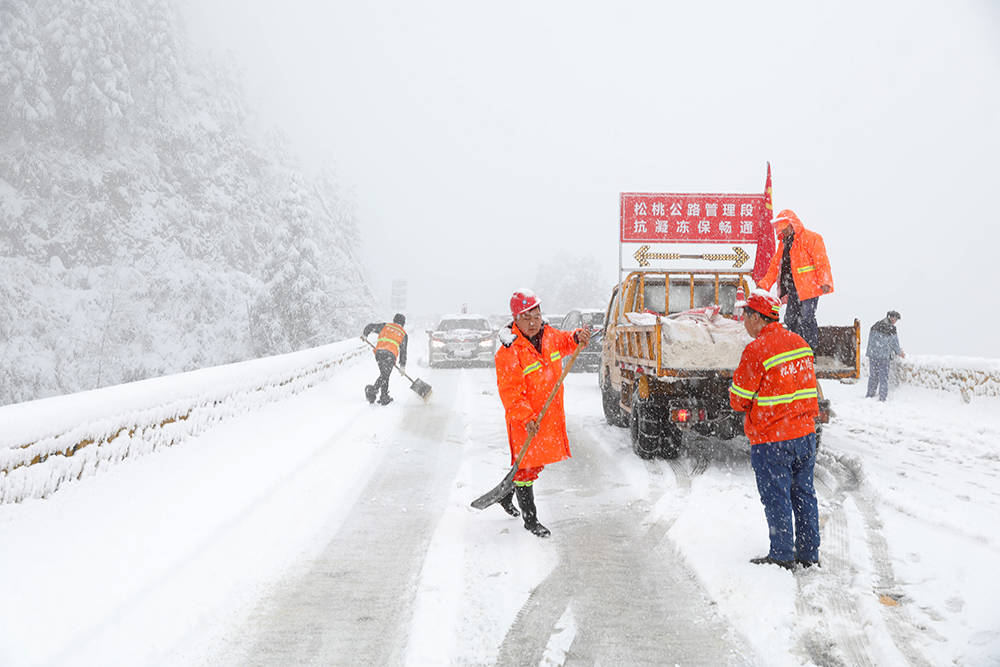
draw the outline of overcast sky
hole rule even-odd
[[[775,211],[789,207],[826,240],[837,292],[820,299],[820,324],[850,324],[856,316],[866,328],[891,308],[901,311],[900,336],[905,351],[1000,357],[1000,272],[996,268],[1000,242],[1000,3],[983,0],[947,2],[512,2],[369,2],[329,0],[188,0],[189,27],[198,44],[232,56],[243,67],[248,96],[263,123],[280,126],[310,169],[329,165],[356,191],[369,271],[387,314],[391,279],[407,278],[412,313],[454,311],[464,302],[477,312],[503,312],[512,289],[533,284],[537,265],[559,250],[596,258],[611,285],[617,280],[619,193],[624,192],[763,192],[766,161],[772,163]]]

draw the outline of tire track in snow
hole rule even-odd
[[[881,497],[882,504],[902,514],[931,527],[938,531],[948,532],[961,539],[971,540],[997,551],[996,541],[987,533],[975,533],[949,522],[932,519],[896,502]],[[848,428],[849,437],[864,444],[868,447],[873,448],[885,446],[886,438],[885,433],[891,428],[881,424],[870,425],[865,424],[859,425],[855,424]],[[935,478],[939,478],[940,461],[929,463],[909,463],[909,467],[923,472]],[[972,480],[970,484],[986,491],[988,495],[1000,498],[1000,485],[994,485],[995,488],[989,488]],[[940,443],[934,443],[934,457],[947,452],[947,448],[942,448]],[[997,468],[996,464],[982,468],[985,475],[989,475],[989,468]],[[951,488],[946,481],[938,486]],[[996,472],[995,478],[1000,483],[1000,472]],[[960,467],[966,467],[966,461],[961,460]],[[1000,442],[1000,433],[998,433],[996,442]],[[957,499],[962,499],[960,495],[955,495]]]
[[[455,455],[456,443],[462,440],[461,425],[456,425],[467,383],[465,374],[437,375],[434,396],[427,405],[412,401],[391,406],[405,411],[394,431],[382,440],[397,440],[379,468],[373,475],[346,520],[320,554],[277,588],[273,596],[261,602],[243,630],[254,646],[242,663],[252,665],[295,664],[400,664],[403,660],[412,606],[425,553],[444,504],[449,481],[453,478],[461,457]]]
[[[498,656],[497,665],[539,664],[546,656],[546,649],[568,609],[572,609],[576,637],[565,653],[565,664],[751,664],[740,641],[721,620],[691,571],[665,538],[672,518],[649,523],[650,506],[645,499],[635,499],[624,508],[613,481],[620,467],[640,464],[650,469],[651,487],[649,497],[660,498],[668,487],[662,471],[671,468],[678,479],[676,494],[681,497],[690,491],[690,478],[684,459],[669,463],[614,457],[614,452],[596,439],[602,426],[585,424],[583,428],[570,428],[575,451],[572,467],[567,463],[551,468],[552,485],[568,489],[570,480],[577,486],[614,489],[609,494],[575,495],[577,517],[554,524],[552,541],[561,560],[551,574],[532,592],[503,641]],[[546,496],[540,496],[540,507],[544,507]]]
[[[831,464],[818,464],[815,482],[817,493],[831,498],[833,510],[820,516],[822,539],[821,546],[822,574],[820,578],[813,577],[814,572],[802,572],[796,579],[797,586],[796,609],[800,618],[817,619],[819,623],[804,632],[801,640],[805,651],[814,663],[823,667],[837,667],[850,665],[869,666],[874,664],[871,659],[872,648],[864,628],[858,621],[861,617],[856,598],[851,594],[852,580],[856,573],[851,564],[847,517],[844,505],[849,487],[858,485],[854,476],[837,475],[831,472]],[[817,459],[824,461],[830,459],[828,455],[820,454]]]
[[[876,579],[873,594],[881,593],[899,600],[899,586],[892,568],[887,541],[881,531],[882,525],[875,500],[865,486],[861,463],[855,458],[839,455],[826,448],[817,455],[816,489],[829,499],[832,511],[820,517],[822,534],[821,557],[823,563],[821,571],[804,571],[797,577],[798,593],[796,604],[801,613],[821,619],[819,625],[803,632],[802,644],[810,658],[819,665],[871,665],[873,649],[860,607],[861,600],[852,593],[856,572],[852,566],[851,549],[859,546],[851,544],[848,526],[849,521],[848,506],[855,507],[863,524],[865,544],[860,547],[867,550]],[[880,615],[893,644],[908,664],[930,667],[930,663],[914,645],[914,624],[903,606],[878,605]]]

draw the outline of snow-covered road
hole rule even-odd
[[[396,402],[384,408],[365,404],[360,391],[376,370],[366,355],[311,390],[223,424],[180,444],[66,485],[48,498],[0,507],[0,664],[525,664],[984,665],[1000,661],[1000,586],[991,575],[1000,558],[996,529],[1000,506],[1000,401],[902,386],[885,405],[865,400],[860,385],[824,384],[838,415],[826,431],[818,463],[823,568],[791,573],[746,562],[767,549],[766,528],[745,451],[734,444],[692,439],[688,453],[677,461],[642,461],[631,454],[626,431],[605,424],[593,374],[569,375],[566,406],[574,458],[545,470],[536,488],[540,515],[554,537],[539,541],[495,506],[478,513],[468,503],[503,477],[508,459],[501,409],[491,369],[410,369],[435,387],[425,405],[394,376]]]

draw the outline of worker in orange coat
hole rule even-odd
[[[787,295],[785,324],[788,329],[802,336],[814,351],[818,344],[818,327],[815,315],[819,296],[834,292],[832,274],[823,239],[820,234],[806,229],[793,211],[785,209],[771,222],[780,239],[777,250],[771,259],[768,270],[757,285],[767,291],[777,282],[779,298]]]
[[[770,534],[769,555],[750,559],[754,564],[775,564],[790,570],[798,563],[806,567],[817,564],[820,539],[817,504],[813,478],[816,451],[815,418],[818,414],[817,389],[813,352],[802,337],[784,328],[778,321],[780,300],[758,289],[744,304],[744,326],[753,340],[745,347],[730,388],[730,400],[732,408],[745,413],[744,430],[751,444],[751,461]]]
[[[515,492],[526,529],[540,537],[547,537],[551,531],[538,522],[532,485],[545,465],[571,457],[566,429],[562,386],[558,391],[540,423],[538,417],[545,402],[562,375],[562,358],[570,354],[580,345],[586,346],[590,339],[590,330],[578,329],[571,333],[552,328],[543,322],[538,297],[529,289],[515,291],[510,301],[513,323],[501,331],[499,338],[502,344],[495,356],[498,390],[505,409],[512,466],[529,434],[534,437],[514,476],[514,491],[499,502],[514,517],[520,516],[512,501]]]

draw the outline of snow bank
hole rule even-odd
[[[894,365],[896,378],[900,382],[929,388],[961,393],[966,400],[973,396],[1000,396],[1000,359],[991,359],[967,357],[920,355],[896,360]]]
[[[368,351],[360,341],[348,340],[308,350],[45,399],[0,407],[0,504],[49,495],[67,481],[95,473],[100,468],[179,443],[201,433],[225,419],[250,412],[303,391],[331,377],[342,363]]]

